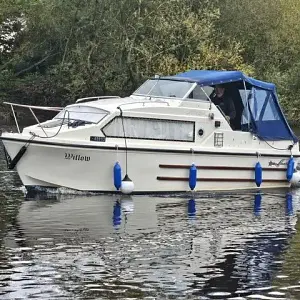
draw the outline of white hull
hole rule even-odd
[[[134,193],[155,192],[182,192],[189,191],[189,167],[193,162],[198,166],[196,191],[251,189],[256,189],[254,169],[257,159],[254,153],[246,153],[241,151],[235,154],[231,152],[217,151],[194,152],[193,155],[187,150],[146,149],[128,148],[128,174],[135,186]],[[65,146],[46,143],[36,141],[30,144],[26,152],[17,165],[17,170],[23,184],[27,187],[37,186],[46,187],[63,187],[83,191],[108,192],[116,192],[113,180],[113,165],[118,161],[122,169],[122,178],[125,174],[125,159],[126,155],[124,150],[117,150],[112,147],[99,146],[73,145],[69,144]],[[286,166],[270,164],[270,162],[277,163],[283,159],[287,160],[290,156],[286,155],[265,154],[258,159],[263,167],[263,182],[260,188],[286,187],[290,185],[286,178]],[[20,148],[24,145],[24,141],[3,140],[5,147],[12,158],[17,154]]]
[[[128,188],[128,181],[122,182],[121,189],[124,193],[182,192],[189,191],[189,170],[193,162],[197,167],[197,177],[195,191],[228,190],[285,187],[290,186],[287,176],[294,181],[300,183],[300,175],[293,172],[300,156],[298,139],[289,127],[280,109],[276,96],[274,85],[252,80],[238,72],[205,72],[191,71],[184,75],[186,79],[178,78],[152,79],[146,82],[130,97],[122,98],[88,98],[67,106],[51,120],[26,127],[19,133],[4,133],[1,138],[10,157],[17,164],[11,164],[11,169],[15,165],[24,186],[63,187],[83,191],[108,192],[117,192],[114,183],[114,166],[118,161],[122,170],[122,179],[127,174],[134,184],[134,189]],[[228,83],[228,93],[233,93],[221,106],[220,98],[215,104],[208,95],[215,85],[224,81]],[[259,161],[262,168],[262,184],[258,188],[255,182],[255,165]],[[28,146],[24,155],[17,162],[18,154],[24,145]],[[292,154],[294,159],[287,164]],[[210,95],[216,97],[216,91]],[[257,178],[261,175],[259,169]]]

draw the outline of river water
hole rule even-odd
[[[42,194],[31,197],[26,197],[16,172],[7,172],[2,151],[0,157],[0,299],[300,299],[300,226],[298,220],[298,211],[300,207],[300,190],[279,189],[261,193],[248,192],[166,196],[144,196],[120,197],[109,195],[72,195],[66,189],[57,194]]]

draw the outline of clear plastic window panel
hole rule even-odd
[[[194,84],[190,82],[185,82],[173,80],[158,80],[152,79],[154,80],[149,80],[147,81],[140,87],[134,92],[134,94],[139,95],[144,95],[160,97],[170,97],[183,98],[191,88]]]
[[[272,93],[268,91],[256,89],[257,88],[252,88],[251,92],[248,97],[250,111],[255,121],[259,121],[278,120],[280,119],[275,102],[274,101]]]
[[[208,102],[210,94],[212,93],[214,89],[213,88],[209,86],[205,86],[201,88],[198,84],[194,89],[189,96],[189,98],[197,100],[207,100]]]
[[[262,111],[267,95],[267,91],[263,90],[258,90],[253,88],[250,95],[251,95],[249,99],[249,107],[251,111],[253,117],[255,121],[258,121]]]
[[[249,122],[248,109],[250,109],[252,117],[253,117],[254,121],[263,121],[280,120],[280,118],[272,93],[268,91],[252,88],[251,91],[247,89],[248,107],[246,105],[246,100],[245,102],[246,97],[244,92],[240,91],[244,106],[245,107],[242,116],[242,124],[245,124]]]
[[[280,118],[275,102],[273,97],[272,94],[269,94],[268,101],[266,107],[266,108],[262,117],[262,121],[280,120]]]

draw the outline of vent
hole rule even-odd
[[[223,133],[214,133],[214,146],[217,147],[223,147],[224,135]]]

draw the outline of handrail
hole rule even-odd
[[[135,101],[137,102],[132,102],[120,104],[119,107],[122,106],[137,104],[143,104],[144,107],[146,103],[147,104],[154,104],[152,103],[166,104],[167,106],[171,106],[170,105],[168,102],[164,101],[150,101],[152,102],[144,101]]]
[[[118,96],[95,96],[91,97],[81,98],[76,101],[76,103],[86,102],[90,101],[94,101],[104,99],[117,98],[121,98]]]
[[[33,109],[45,110],[52,111],[60,111],[64,109],[60,107],[50,107],[38,106],[19,104],[7,102],[3,102],[3,104],[10,105],[10,107],[11,107],[15,122],[18,132],[19,134],[20,132],[20,130],[16,115],[14,110],[14,106],[19,107],[24,107],[29,109],[35,119],[38,123],[40,126],[40,122],[37,117],[33,111]],[[43,128],[41,127],[46,136],[47,136],[47,134]]]
[[[7,102],[3,102],[3,104],[11,105],[12,106],[21,107],[37,109],[41,110],[58,111],[60,111],[64,109],[61,107],[54,107],[38,106],[28,105],[13,103]]]

